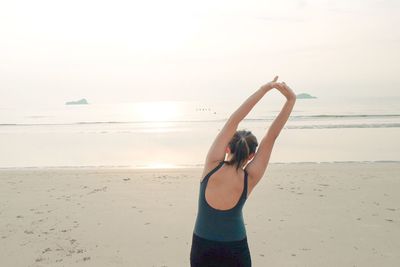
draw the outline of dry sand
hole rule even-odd
[[[192,233],[196,217],[200,174],[202,169],[131,170],[127,169],[4,169],[0,171],[0,266],[170,266],[189,266],[189,257]],[[270,164],[263,179],[251,193],[243,210],[252,261],[254,267],[269,266],[400,266],[400,163],[296,163],[290,164]]]

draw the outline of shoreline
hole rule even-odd
[[[171,167],[162,167],[158,168],[150,167],[137,167],[129,165],[95,165],[93,166],[33,166],[11,167],[0,167],[0,171],[5,170],[44,170],[48,169],[52,170],[75,169],[89,169],[116,170],[120,169],[133,170],[153,170],[157,171],[164,170],[182,170],[199,169],[203,168],[203,165],[188,165],[186,166],[182,165],[178,165]],[[312,161],[294,162],[271,162],[267,165],[288,165],[311,164],[344,164],[375,164],[388,163],[399,164],[400,161],[396,160],[385,160],[363,161],[357,161],[354,160],[350,161],[324,161],[316,162]]]

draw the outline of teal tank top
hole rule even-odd
[[[248,174],[246,170],[243,171],[245,172],[244,179],[244,188],[241,196],[237,203],[233,208],[226,210],[215,209],[206,202],[205,195],[205,190],[210,176],[218,170],[226,161],[222,161],[219,165],[209,172],[200,183],[199,197],[198,202],[198,212],[193,233],[203,238],[218,241],[238,241],[244,239],[246,236],[246,231],[244,223],[242,210],[247,198]]]

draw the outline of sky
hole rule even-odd
[[[334,0],[233,1],[204,0],[200,1],[100,1],[76,0],[62,1],[15,1],[0,2],[0,95],[1,103],[20,105],[58,103],[85,98],[92,103],[104,103],[146,101],[167,101],[243,99],[277,75],[291,87],[295,93],[308,93],[323,98],[348,96],[355,97],[400,97],[400,32],[397,28],[400,23],[400,2],[395,0],[378,1]],[[276,91],[270,94],[280,94]]]

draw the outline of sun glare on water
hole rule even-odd
[[[167,101],[158,101],[154,102],[146,102],[136,103],[134,107],[136,113],[138,117],[141,121],[147,121],[154,122],[159,121],[163,122],[177,120],[179,115],[179,108],[177,102]]]
[[[148,164],[144,167],[142,168],[149,169],[161,169],[176,168],[177,166],[173,164],[166,163],[160,162],[153,162]]]

